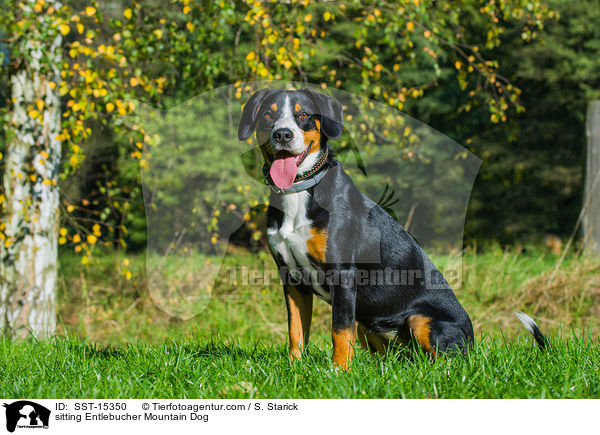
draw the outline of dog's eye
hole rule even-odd
[[[309,113],[307,112],[302,112],[296,116],[301,119],[305,119],[305,118],[309,117]]]
[[[271,111],[267,111],[265,112],[264,113],[264,117],[267,119],[271,119],[272,114]]]

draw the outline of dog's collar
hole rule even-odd
[[[328,150],[326,147],[324,152],[312,168],[301,175],[296,177],[293,184],[288,188],[284,189],[280,188],[274,184],[270,176],[269,171],[266,165],[263,165],[263,171],[265,178],[265,184],[268,184],[273,192],[280,194],[287,193],[297,193],[308,189],[318,184],[326,174],[328,169],[320,170],[325,163],[328,155]]]

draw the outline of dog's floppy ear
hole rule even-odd
[[[323,133],[330,139],[334,140],[339,138],[343,131],[343,109],[341,104],[334,98],[317,92],[311,89],[306,88],[301,90],[303,92],[309,97],[318,110],[317,114],[321,116]]]
[[[269,89],[263,89],[254,93],[249,99],[244,107],[243,112],[238,129],[238,138],[241,140],[247,140],[255,129],[256,120],[261,104],[269,92]]]

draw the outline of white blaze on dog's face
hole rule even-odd
[[[295,155],[299,156],[306,151],[307,147],[304,141],[304,132],[298,125],[296,120],[299,115],[298,113],[293,113],[290,99],[290,95],[286,95],[279,118],[273,123],[271,138],[271,143],[274,149],[279,150],[285,150],[290,152]],[[292,134],[292,140],[288,142],[278,140],[281,136],[281,130],[286,130],[286,129],[290,130]],[[302,106],[297,103],[295,103],[300,110],[302,110]],[[279,138],[277,139],[273,138],[275,134]],[[311,115],[305,110],[306,115]]]

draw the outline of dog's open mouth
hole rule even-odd
[[[299,166],[304,160],[310,148],[309,146],[303,153],[302,153],[298,155],[294,155],[294,154],[288,151],[280,151],[275,155],[275,159],[283,159],[293,157],[295,161],[296,166]]]
[[[295,155],[288,151],[278,151],[275,155],[269,171],[271,178],[277,187],[284,189],[289,188],[293,183],[297,174],[297,168],[304,160],[310,150],[310,145],[304,152],[298,155]]]

